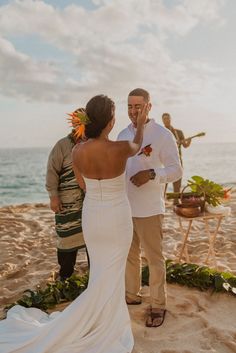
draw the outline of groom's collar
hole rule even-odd
[[[149,128],[150,130],[155,122],[155,120],[153,119],[149,119],[149,121],[144,125],[144,129],[145,131],[149,131]],[[134,133],[136,133],[137,128],[132,124],[132,123],[128,125],[128,129]]]

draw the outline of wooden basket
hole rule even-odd
[[[201,213],[201,208],[200,206],[186,207],[180,204],[175,206],[174,209],[177,215],[190,218],[196,217],[200,215]]]
[[[180,205],[185,208],[189,208],[200,207],[202,212],[204,211],[205,203],[205,195],[201,196],[190,196],[184,197],[184,190],[190,186],[188,185],[183,188],[181,193],[180,194]]]

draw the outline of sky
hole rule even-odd
[[[150,117],[161,123],[162,112],[169,112],[172,117],[172,125],[184,131],[186,138],[204,130],[207,136],[194,140],[194,143],[213,142],[236,142],[236,43],[235,39],[236,27],[236,0],[76,0],[72,1],[58,0],[20,0],[8,1],[0,0],[0,148],[43,147],[53,146],[57,140],[69,133],[70,127],[66,119],[66,114],[79,107],[84,107],[89,99],[97,94],[106,94],[116,102],[116,124],[110,138],[115,139],[120,130],[129,124],[127,113],[127,95],[134,88],[140,87],[150,91],[152,106]]]

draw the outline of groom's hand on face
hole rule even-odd
[[[130,180],[135,186],[139,187],[146,183],[150,180],[150,171],[148,170],[144,170],[140,171],[131,177]]]

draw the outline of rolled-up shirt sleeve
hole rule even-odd
[[[173,182],[179,180],[182,176],[183,172],[180,161],[179,156],[178,150],[176,142],[171,134],[168,134],[165,138],[160,153],[160,160],[164,167],[160,167],[154,168],[156,174],[156,178],[155,179],[159,184]]]
[[[58,196],[59,176],[62,168],[63,162],[63,154],[59,143],[57,143],[52,150],[49,156],[47,165],[46,182],[46,189],[49,195],[49,197]]]

